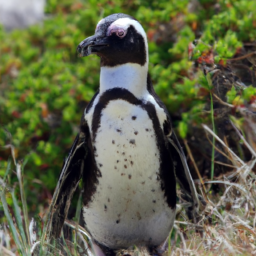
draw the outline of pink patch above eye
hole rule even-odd
[[[118,37],[122,38],[126,35],[127,31],[127,30],[124,29],[116,26],[111,26],[108,28],[107,35],[108,36],[110,36],[115,33]]]

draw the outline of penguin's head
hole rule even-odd
[[[77,51],[81,57],[87,56],[91,54],[97,54],[101,59],[101,66],[112,67],[128,63],[135,63],[144,66],[148,61],[148,52],[147,37],[145,32],[143,28],[139,22],[131,16],[124,14],[119,13],[117,14],[113,14],[103,19],[97,24],[95,32],[93,36],[87,38],[80,43],[77,48]]]

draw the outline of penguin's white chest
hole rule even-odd
[[[135,244],[158,245],[165,240],[172,227],[175,215],[175,209],[170,209],[166,202],[162,189],[159,175],[160,161],[160,154],[157,144],[155,132],[152,121],[149,117],[147,112],[140,106],[133,105],[123,100],[116,100],[109,102],[102,112],[99,125],[93,145],[95,149],[94,153],[97,166],[100,171],[102,176],[98,179],[99,183],[90,203],[84,209],[84,219],[89,230],[94,238],[99,242],[111,248],[119,248]],[[92,123],[91,116],[88,114],[88,122],[90,129]]]

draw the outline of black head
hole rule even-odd
[[[128,15],[119,13],[111,15],[101,20],[98,24],[95,31],[94,35],[82,41],[77,48],[78,53],[81,57],[91,55],[89,54],[94,54],[98,55],[101,59],[101,66],[107,66],[111,67],[127,63],[136,63],[142,66],[146,64],[147,60],[147,41],[146,34],[144,30],[138,21],[132,17]]]

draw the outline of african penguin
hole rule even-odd
[[[82,41],[76,49],[81,56],[95,54],[100,57],[101,62],[99,90],[88,105],[82,118],[80,132],[77,136],[63,167],[59,181],[55,207],[58,218],[53,224],[55,228],[53,232],[56,237],[58,236],[69,207],[72,196],[81,178],[83,178],[84,189],[83,202],[83,215],[86,227],[97,244],[112,250],[142,245],[151,248],[162,248],[172,229],[175,217],[176,197],[176,177],[195,208],[198,204],[197,194],[187,166],[183,152],[171,126],[171,120],[166,108],[155,93],[148,74],[148,47],[146,34],[140,23],[131,16],[123,14],[113,14],[103,19],[98,23],[94,35]]]

